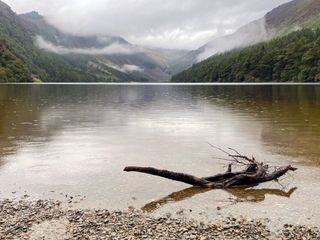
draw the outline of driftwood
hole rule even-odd
[[[164,170],[148,167],[141,167],[129,166],[124,169],[124,171],[129,172],[137,172],[149,174],[181,182],[195,186],[216,189],[225,189],[238,186],[252,186],[257,185],[261,183],[270,181],[277,180],[284,175],[290,171],[294,171],[298,170],[290,165],[283,167],[270,167],[262,162],[258,162],[254,157],[250,158],[241,154],[237,151],[233,149],[229,149],[235,153],[235,154],[219,149],[228,155],[228,158],[223,159],[231,162],[228,167],[227,172],[208,177],[197,177],[192,175]],[[245,168],[241,171],[233,172],[232,169],[233,165],[239,165]]]

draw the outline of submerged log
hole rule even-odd
[[[236,172],[232,172],[232,164],[229,164],[227,172],[208,177],[199,177],[188,174],[183,173],[175,172],[148,167],[143,167],[129,166],[124,169],[124,171],[129,172],[137,172],[154,175],[172,180],[181,182],[195,186],[209,188],[224,189],[232,187],[241,186],[252,186],[257,185],[261,183],[270,181],[277,180],[282,176],[286,174],[290,171],[295,171],[298,169],[291,166],[291,165],[283,167],[276,168],[272,171],[270,171],[270,167],[261,162],[256,161],[254,157],[250,158],[246,156],[239,154],[236,150],[236,155],[231,154],[223,150],[223,152],[227,153],[234,165],[235,164],[239,164],[246,167],[244,170]]]

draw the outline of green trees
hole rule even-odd
[[[130,81],[146,81],[145,77],[117,70],[100,63],[100,58],[89,55],[76,55],[70,54],[62,55],[56,54],[37,48],[34,43],[35,34],[33,22],[26,21],[23,17],[17,15],[11,10],[9,6],[0,1],[0,30],[1,52],[0,59],[1,63],[0,68],[0,82],[24,82],[37,79],[46,82],[89,82]],[[97,67],[93,66],[90,62],[94,62]],[[53,31],[53,26],[51,30]]]
[[[27,82],[31,81],[31,75],[28,69],[23,63],[23,62],[14,55],[8,47],[6,43],[5,42],[0,40],[0,82]]]
[[[309,82],[320,81],[320,30],[303,29],[292,33],[286,36],[273,39],[271,41],[240,49],[214,56],[209,59],[195,65],[189,69],[173,77],[171,81],[178,82]]]

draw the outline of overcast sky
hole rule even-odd
[[[118,35],[133,43],[138,44],[156,47],[173,48],[182,48],[193,49],[198,47],[213,38],[230,33],[245,24],[253,20],[260,18],[267,12],[281,4],[290,0],[66,0],[56,0],[52,1],[42,0],[3,0],[11,6],[13,10],[19,13],[35,10],[46,16],[47,20],[62,30],[68,32],[81,35],[96,34]]]

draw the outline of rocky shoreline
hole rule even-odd
[[[7,200],[0,200],[0,239],[6,240],[15,239],[30,239],[34,240],[47,239],[116,239],[180,239],[195,239],[200,240],[223,239],[310,239],[320,240],[320,232],[318,228],[310,226],[295,226],[287,224],[283,226],[280,230],[272,231],[267,226],[268,220],[250,220],[243,218],[238,219],[230,217],[220,222],[209,224],[181,218],[173,218],[169,215],[160,217],[151,216],[138,210],[130,209],[123,211],[93,210],[81,210],[65,209],[59,201],[46,200],[30,201],[23,200],[19,201]]]

